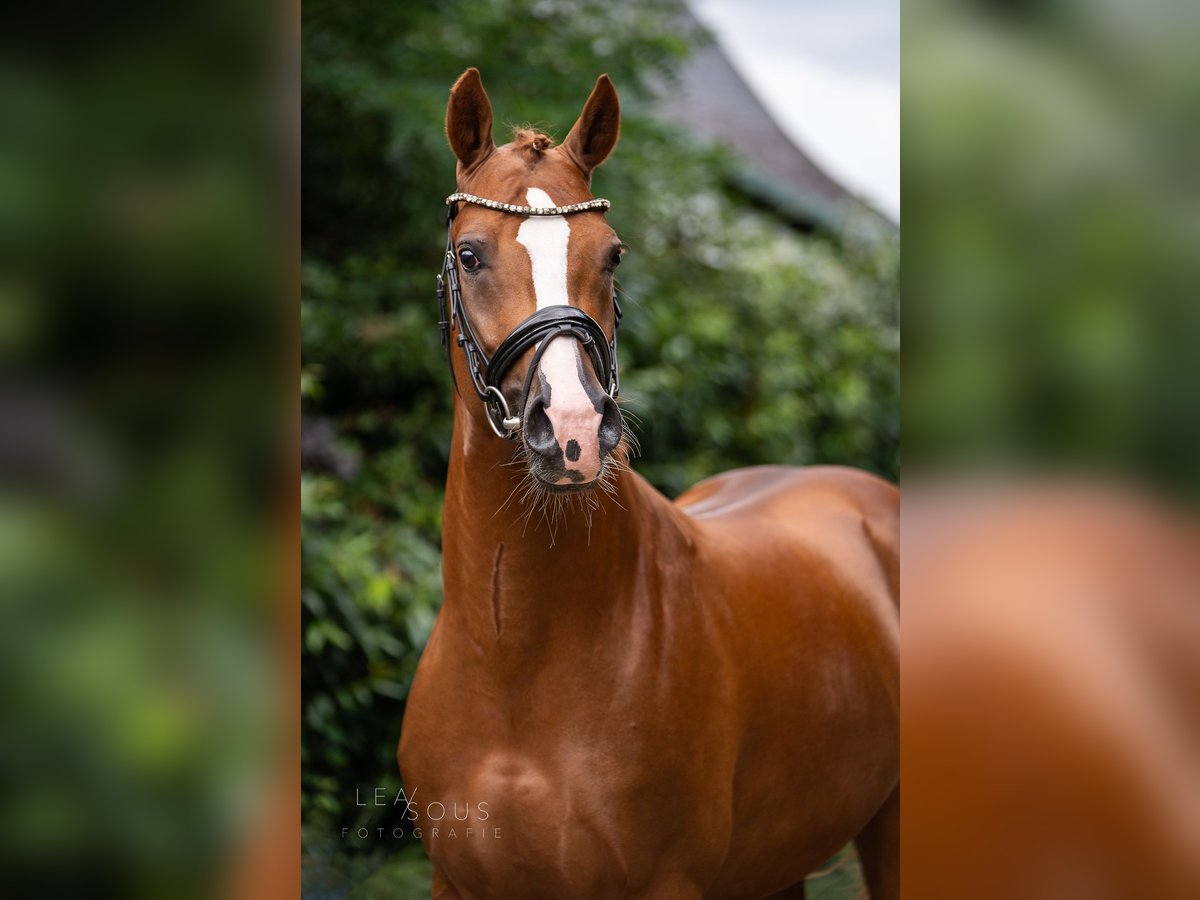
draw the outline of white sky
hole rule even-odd
[[[690,0],[694,12],[713,32],[729,58],[786,134],[831,176],[899,222],[900,211],[900,0]]]

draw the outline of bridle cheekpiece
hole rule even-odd
[[[507,214],[536,217],[563,216],[589,211],[606,211],[611,205],[607,199],[595,198],[566,206],[535,207],[504,203],[457,191],[447,198],[447,241],[442,272],[436,280],[441,338],[456,388],[449,336],[452,325],[457,329],[456,342],[463,350],[474,390],[485,406],[488,422],[497,436],[514,440],[521,425],[520,416],[512,414],[500,387],[504,375],[531,346],[539,345],[530,363],[522,394],[526,397],[538,363],[553,337],[568,333],[578,339],[591,360],[602,385],[606,385],[609,396],[616,398],[620,388],[617,358],[617,330],[622,314],[615,287],[613,291],[614,331],[610,340],[599,323],[578,307],[563,305],[546,306],[536,311],[517,326],[505,339],[489,359],[475,336],[464,306],[460,287],[457,255],[454,249],[451,227],[461,201]],[[446,301],[447,284],[450,292],[449,305]]]

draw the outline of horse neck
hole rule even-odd
[[[521,504],[523,468],[514,462],[516,445],[496,438],[479,419],[464,413],[458,403],[443,518],[444,625],[479,649],[522,647],[521,666],[529,666],[532,654],[570,645],[569,634],[590,635],[620,619],[635,592],[626,583],[636,575],[644,531],[655,523],[653,491],[627,470],[618,474],[614,496],[598,489],[589,495],[598,505],[587,522],[582,495],[568,495],[556,527],[537,510],[527,515],[529,508]]]

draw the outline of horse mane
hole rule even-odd
[[[519,125],[512,128],[512,142],[515,149],[528,151],[539,155],[555,146],[555,141],[551,136],[539,130],[534,125]]]

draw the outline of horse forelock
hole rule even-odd
[[[555,146],[554,138],[532,126],[524,125],[512,127],[512,141],[511,146],[515,149],[540,153],[549,150]]]

